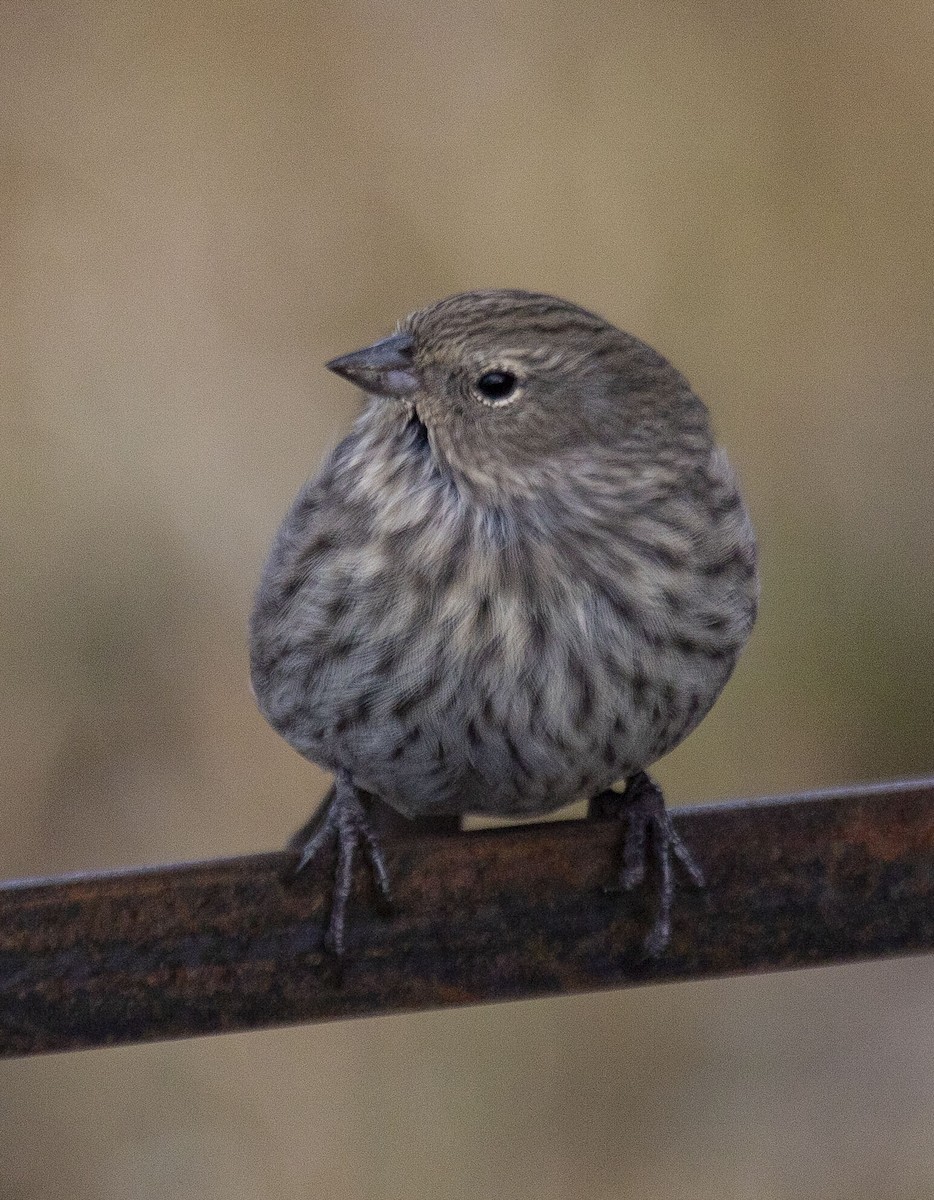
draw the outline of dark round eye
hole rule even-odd
[[[517,384],[517,377],[508,371],[495,370],[484,373],[476,382],[476,387],[479,393],[485,398],[492,401],[500,401],[508,397],[514,390]]]

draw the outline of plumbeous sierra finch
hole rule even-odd
[[[334,787],[297,845],[300,871],[335,842],[338,855],[327,944],[342,954],[354,854],[362,846],[385,897],[390,886],[372,817],[383,804],[412,819],[465,813],[526,816],[549,812],[582,797],[627,819],[620,882],[632,888],[653,864],[658,874],[657,916],[645,948],[656,955],[668,942],[676,860],[699,886],[703,876],[674,828],[646,768],[680,742],[708,712],[729,677],[755,620],[758,586],[754,534],[732,469],[711,430],[707,410],[681,374],[651,347],[571,302],[515,289],[455,294],[403,319],[394,334],[327,364],[366,393],[364,407],[351,432],[300,491],[278,532],[259,585],[250,629],[253,690],[266,720],[302,755],[336,774]],[[621,779],[629,781],[624,795],[606,790]]]

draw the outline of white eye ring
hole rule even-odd
[[[487,407],[496,408],[503,407],[514,402],[521,390],[520,379],[515,372],[504,367],[485,370],[474,383],[473,389],[478,400]]]

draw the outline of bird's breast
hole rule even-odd
[[[702,562],[722,549],[706,546],[697,524],[667,523],[657,531],[613,512],[599,525],[570,529],[537,517],[470,505],[445,479],[404,458],[394,462],[362,462],[352,489],[329,497],[313,534],[292,533],[280,540],[280,561],[267,571],[264,618],[254,622],[255,686],[266,716],[303,755],[332,768],[343,766],[397,807],[412,813],[447,807],[500,812],[546,811],[648,764],[680,740],[708,709],[725,682],[752,621],[741,590],[727,570],[705,571]]]

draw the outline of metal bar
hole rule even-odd
[[[709,885],[704,894],[685,888],[676,900],[673,942],[661,958],[646,962],[640,948],[651,919],[649,896],[606,894],[618,852],[619,825],[611,820],[570,821],[467,833],[387,837],[386,851],[395,886],[396,912],[389,920],[372,910],[366,873],[359,873],[350,925],[350,955],[340,971],[320,950],[330,891],[323,876],[287,885],[282,879],[293,859],[285,853],[0,886],[0,1054],[13,1055],[118,1044],[354,1016],[843,962],[934,949],[934,779],[679,810],[676,824],[704,867]]]

